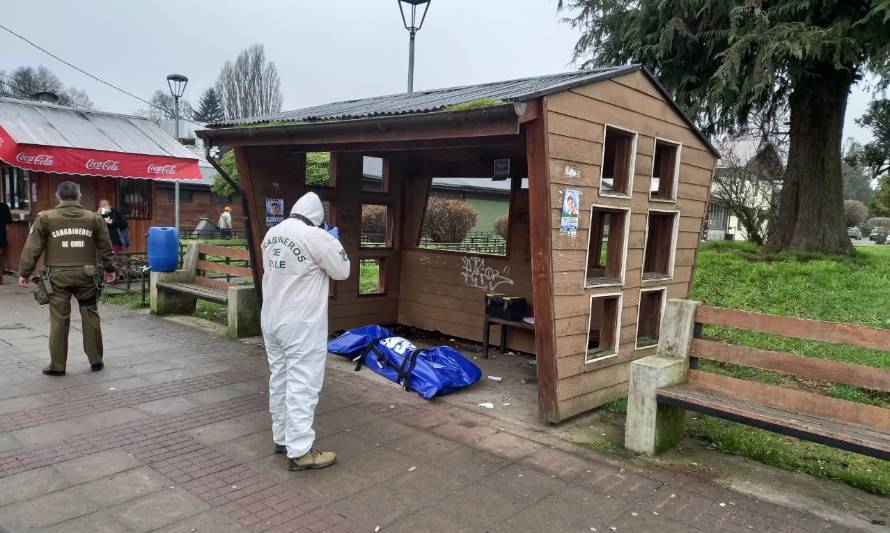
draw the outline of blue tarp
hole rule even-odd
[[[358,363],[357,370],[363,365],[392,381],[402,384],[407,390],[414,390],[427,400],[439,395],[445,395],[473,384],[481,378],[481,370],[458,351],[452,348],[443,346],[426,349],[419,349],[406,339],[394,336],[387,328],[375,325],[369,325],[347,331],[328,343],[328,351],[352,359]]]

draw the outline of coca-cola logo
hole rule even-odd
[[[170,175],[174,175],[176,172],[176,166],[172,164],[161,165],[157,164],[149,164],[147,168],[147,172],[151,174]]]
[[[54,166],[54,156],[47,154],[30,154],[18,153],[16,157],[16,162],[26,163],[37,166]]]
[[[102,161],[98,160],[90,159],[85,163],[85,168],[92,170],[118,171],[120,167],[120,162],[115,160],[106,160]]]

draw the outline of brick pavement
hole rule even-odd
[[[191,532],[290,531],[330,532],[353,531],[457,532],[572,531],[582,532],[635,531],[766,531],[799,532],[852,530],[811,515],[752,499],[686,473],[617,461],[555,440],[537,428],[515,426],[442,402],[429,402],[350,372],[329,368],[317,418],[318,446],[338,450],[338,466],[318,472],[288,473],[284,457],[272,454],[265,390],[265,360],[260,348],[145,315],[104,306],[102,310],[107,352],[105,372],[92,374],[78,347],[80,336],[73,331],[68,377],[47,379],[38,372],[47,360],[45,309],[36,307],[27,292],[0,286],[0,444],[0,532],[37,531]]]

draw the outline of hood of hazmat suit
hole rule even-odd
[[[326,231],[318,227],[324,219],[324,210],[319,196],[310,192],[300,198],[291,211],[292,215],[269,230],[262,242],[262,257],[264,272],[262,283],[264,296],[261,321],[264,340],[270,367],[269,398],[274,443],[286,445],[288,457],[297,458],[307,452],[315,441],[312,423],[324,375],[328,329],[328,303],[330,279],[345,280],[350,274],[350,262],[340,242]],[[311,221],[312,225],[292,216],[299,215]]]

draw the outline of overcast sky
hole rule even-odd
[[[166,88],[165,76],[173,71],[190,77],[185,97],[196,103],[202,90],[212,85],[223,63],[254,42],[264,43],[268,57],[278,65],[286,110],[324,103],[405,91],[408,41],[394,0],[222,0],[206,1],[158,0],[135,2],[112,0],[6,0],[3,6],[3,24],[95,75],[148,99],[155,89]],[[426,24],[418,36],[415,89],[426,89],[509,79],[571,70],[571,50],[578,36],[556,13],[556,0],[433,0]],[[130,114],[145,105],[86,77],[0,30],[0,68],[9,71],[21,65],[46,65],[68,85],[84,89],[99,109]],[[871,97],[864,89],[856,88],[849,101],[845,134],[866,142],[871,136],[852,121],[862,115]]]

